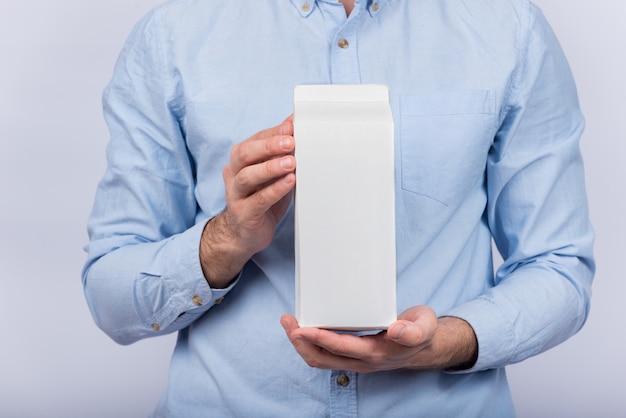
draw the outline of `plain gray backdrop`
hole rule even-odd
[[[114,61],[133,24],[160,0],[17,0],[0,0],[0,417],[140,417],[149,414],[164,388],[174,335],[143,341],[127,347],[117,346],[94,326],[83,297],[79,273],[85,258],[82,248],[87,240],[85,226],[99,177],[103,174],[108,133],[101,114],[100,93],[110,77]],[[596,252],[598,265],[591,315],[585,328],[569,341],[550,351],[508,369],[519,417],[626,417],[624,320],[626,288],[621,266],[626,258],[625,228],[626,134],[626,31],[619,28],[626,14],[626,2],[613,0],[537,0],[555,29],[568,56],[579,87],[580,98],[588,123],[582,146],[585,158],[592,219],[597,233]]]

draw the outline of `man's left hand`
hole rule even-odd
[[[351,334],[341,334],[328,330],[316,328],[301,328],[294,317],[290,315],[283,315],[280,321],[289,339],[297,351],[309,366],[324,369],[342,370],[358,372],[369,372],[398,369],[416,369],[429,370],[451,368],[470,368],[475,363],[478,350],[476,337],[470,325],[462,319],[451,317],[438,318],[433,310],[426,306],[415,306],[401,313],[396,321],[389,326],[388,330],[374,335],[358,336]]]

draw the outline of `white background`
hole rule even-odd
[[[110,77],[114,61],[133,24],[158,0],[16,0],[0,0],[0,417],[139,417],[148,415],[163,390],[174,336],[148,340],[126,347],[117,346],[94,326],[82,295],[80,272],[85,256],[81,248],[86,242],[85,225],[98,179],[103,174],[108,134],[101,115],[100,98],[102,89]],[[592,218],[597,234],[596,252],[598,265],[591,316],[585,328],[574,338],[547,353],[508,369],[518,413],[523,418],[550,417],[626,417],[626,396],[623,379],[626,374],[624,326],[626,288],[621,265],[626,258],[625,228],[626,136],[626,30],[619,28],[626,14],[626,2],[613,0],[537,0],[559,36],[576,76],[588,126],[583,142]]]

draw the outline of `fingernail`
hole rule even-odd
[[[295,180],[295,175],[292,173],[290,173],[283,177],[283,181],[287,184],[293,184]]]
[[[293,164],[291,158],[283,158],[282,160],[281,158],[280,164],[283,169],[289,169],[293,167]]]
[[[293,146],[293,139],[290,137],[285,137],[281,139],[280,144],[281,148],[284,150],[290,150]]]
[[[396,325],[392,330],[391,337],[395,339],[399,339],[403,336],[406,331],[406,325],[402,324],[398,325]]]

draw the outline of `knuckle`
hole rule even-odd
[[[254,194],[254,199],[256,204],[261,207],[265,207],[268,203],[269,200],[264,192],[264,190],[261,190]]]
[[[341,355],[345,355],[347,352],[347,347],[344,346],[346,345],[339,343],[337,343],[333,345],[328,347],[328,351],[332,352],[334,354]]]
[[[273,161],[271,160],[264,163],[263,162],[262,169],[263,173],[266,177],[267,178],[272,178],[274,174],[273,163]]]
[[[249,174],[247,170],[242,170],[235,175],[235,180],[238,185],[247,186],[250,182],[250,178]]]
[[[318,359],[314,357],[308,357],[304,359],[308,366],[309,366],[313,368],[322,368],[322,362]]]
[[[228,165],[224,167],[222,171],[222,175],[225,181],[226,180],[230,177],[230,166]]]
[[[231,160],[234,160],[239,161],[245,164],[247,162],[248,158],[248,152],[247,147],[246,147],[241,144],[236,144],[232,149],[231,156]]]
[[[272,155],[274,152],[274,141],[270,140],[272,139],[268,139],[264,141],[264,149],[267,154],[268,155]]]
[[[280,195],[282,190],[281,189],[278,181],[276,181],[272,183],[269,188],[271,191],[272,195],[276,196]]]
[[[236,144],[232,146],[230,152],[230,159],[231,161],[235,159],[238,155],[240,146],[240,144]]]

